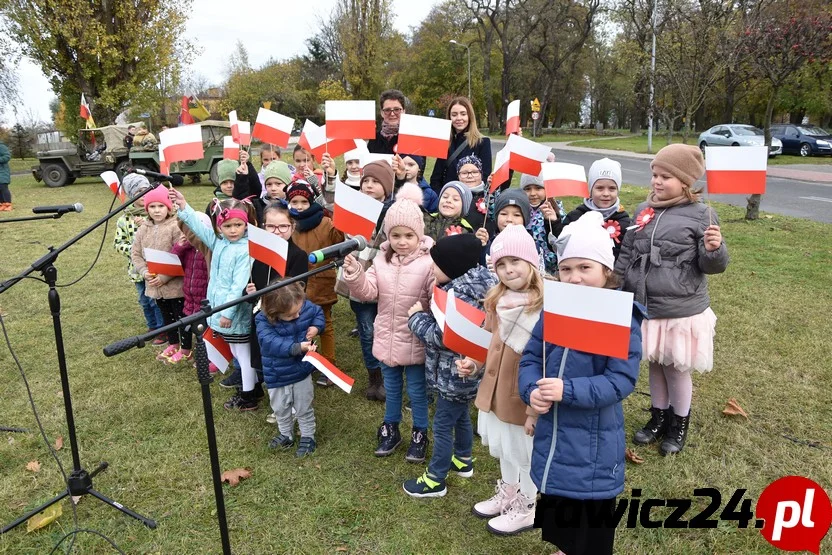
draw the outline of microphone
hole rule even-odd
[[[359,235],[350,239],[322,249],[311,252],[308,257],[310,263],[314,264],[319,263],[326,259],[337,257],[344,256],[356,250],[360,251],[367,247],[367,241],[363,236]]]
[[[83,211],[83,205],[80,203],[76,203],[72,205],[47,206],[35,207],[31,211],[36,214],[65,214],[71,212],[77,212],[79,213]]]
[[[184,181],[183,177],[180,175],[169,175],[156,172],[143,168],[136,167],[130,169],[128,173],[135,173],[149,177],[151,177],[159,181],[169,181],[174,186],[179,186],[183,185]]]

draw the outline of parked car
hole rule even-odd
[[[698,143],[704,154],[704,150],[706,146],[761,146],[765,144],[763,130],[750,125],[740,124],[723,124],[712,127],[699,135]],[[771,145],[769,147],[769,156],[773,157],[783,152],[783,145],[779,139],[772,137]]]
[[[771,126],[771,131],[772,137],[776,137],[783,142],[783,153],[794,153],[804,157],[812,155],[827,155],[832,154],[832,136],[828,132],[821,128],[812,126],[805,126],[785,124],[776,124]]]

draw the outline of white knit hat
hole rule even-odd
[[[622,181],[622,170],[619,162],[607,158],[603,158],[595,161],[591,166],[588,173],[588,184],[590,196],[595,182],[601,179],[609,179],[615,182],[620,192]]]
[[[559,261],[571,258],[582,258],[595,261],[610,269],[614,268],[613,242],[608,230],[603,227],[604,222],[603,217],[599,212],[589,211],[573,222],[564,227],[556,243],[557,252]]]

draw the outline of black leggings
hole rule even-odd
[[[11,194],[8,183],[0,183],[0,203],[11,203],[12,199]]]
[[[184,311],[184,298],[164,299],[159,298],[156,302],[162,313],[164,322],[166,326],[171,324],[185,316]],[[167,332],[167,339],[169,344],[180,344],[181,348],[185,350],[190,351],[192,347],[192,334],[181,328],[178,328]]]

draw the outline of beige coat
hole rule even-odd
[[[147,266],[143,252],[143,248],[150,248],[169,252],[174,244],[185,239],[178,226],[176,217],[170,217],[160,224],[154,224],[150,217],[146,220],[136,233],[131,250],[131,259],[138,274],[143,277],[147,272]],[[173,299],[183,297],[183,277],[160,276],[165,283],[159,287],[146,285],[146,295],[151,298]]]

